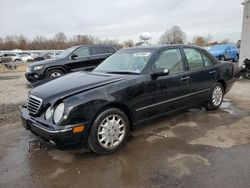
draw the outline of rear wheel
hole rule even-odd
[[[226,61],[226,58],[224,56],[220,56],[219,59],[221,61]]]
[[[205,107],[206,107],[207,110],[214,110],[219,108],[223,100],[224,94],[224,88],[220,82],[216,82],[213,88],[213,90],[210,96],[210,100],[208,102]]]
[[[128,118],[126,114],[120,110],[116,108],[111,108],[106,110],[99,114],[92,125],[88,140],[88,144],[91,150],[98,154],[105,154],[112,153],[120,149],[125,142],[129,131],[129,122]]]
[[[239,55],[237,55],[234,60],[234,62],[238,62],[239,58]]]
[[[58,69],[51,69],[53,70],[49,70],[46,74],[46,78],[54,78],[62,76],[64,73],[62,70]]]

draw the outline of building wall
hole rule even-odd
[[[243,23],[242,27],[241,42],[240,55],[239,66],[241,66],[243,62],[246,58],[250,59],[250,0],[246,0],[244,3]]]

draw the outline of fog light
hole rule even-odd
[[[73,128],[73,133],[77,133],[85,131],[84,130],[84,125],[81,125]]]

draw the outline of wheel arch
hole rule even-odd
[[[103,106],[97,111],[93,117],[92,122],[94,122],[94,121],[99,114],[105,110],[111,108],[116,108],[120,110],[126,114],[128,118],[129,122],[129,126],[130,130],[133,130],[134,129],[133,122],[134,116],[132,112],[127,105],[124,104],[120,102],[110,102],[108,103]]]
[[[44,78],[48,72],[49,71],[54,69],[58,69],[62,71],[64,72],[62,73],[66,73],[67,72],[65,68],[62,66],[52,66],[54,67],[49,67],[45,69],[44,74]]]
[[[215,82],[218,82],[222,84],[224,92],[225,94],[226,89],[227,85],[226,87],[226,83],[223,79],[219,79]]]

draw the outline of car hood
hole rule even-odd
[[[128,75],[107,74],[103,73],[91,72],[85,72],[81,71],[83,72],[77,72],[69,74],[66,75],[39,86],[31,90],[30,94],[40,98],[44,100],[51,100],[55,98],[58,99],[62,99],[72,95],[96,88],[123,80],[129,77]]]
[[[35,62],[30,64],[29,67],[33,67],[36,66],[49,64],[58,62],[64,60],[61,58],[57,58],[59,59],[53,58],[55,59],[51,59]]]

